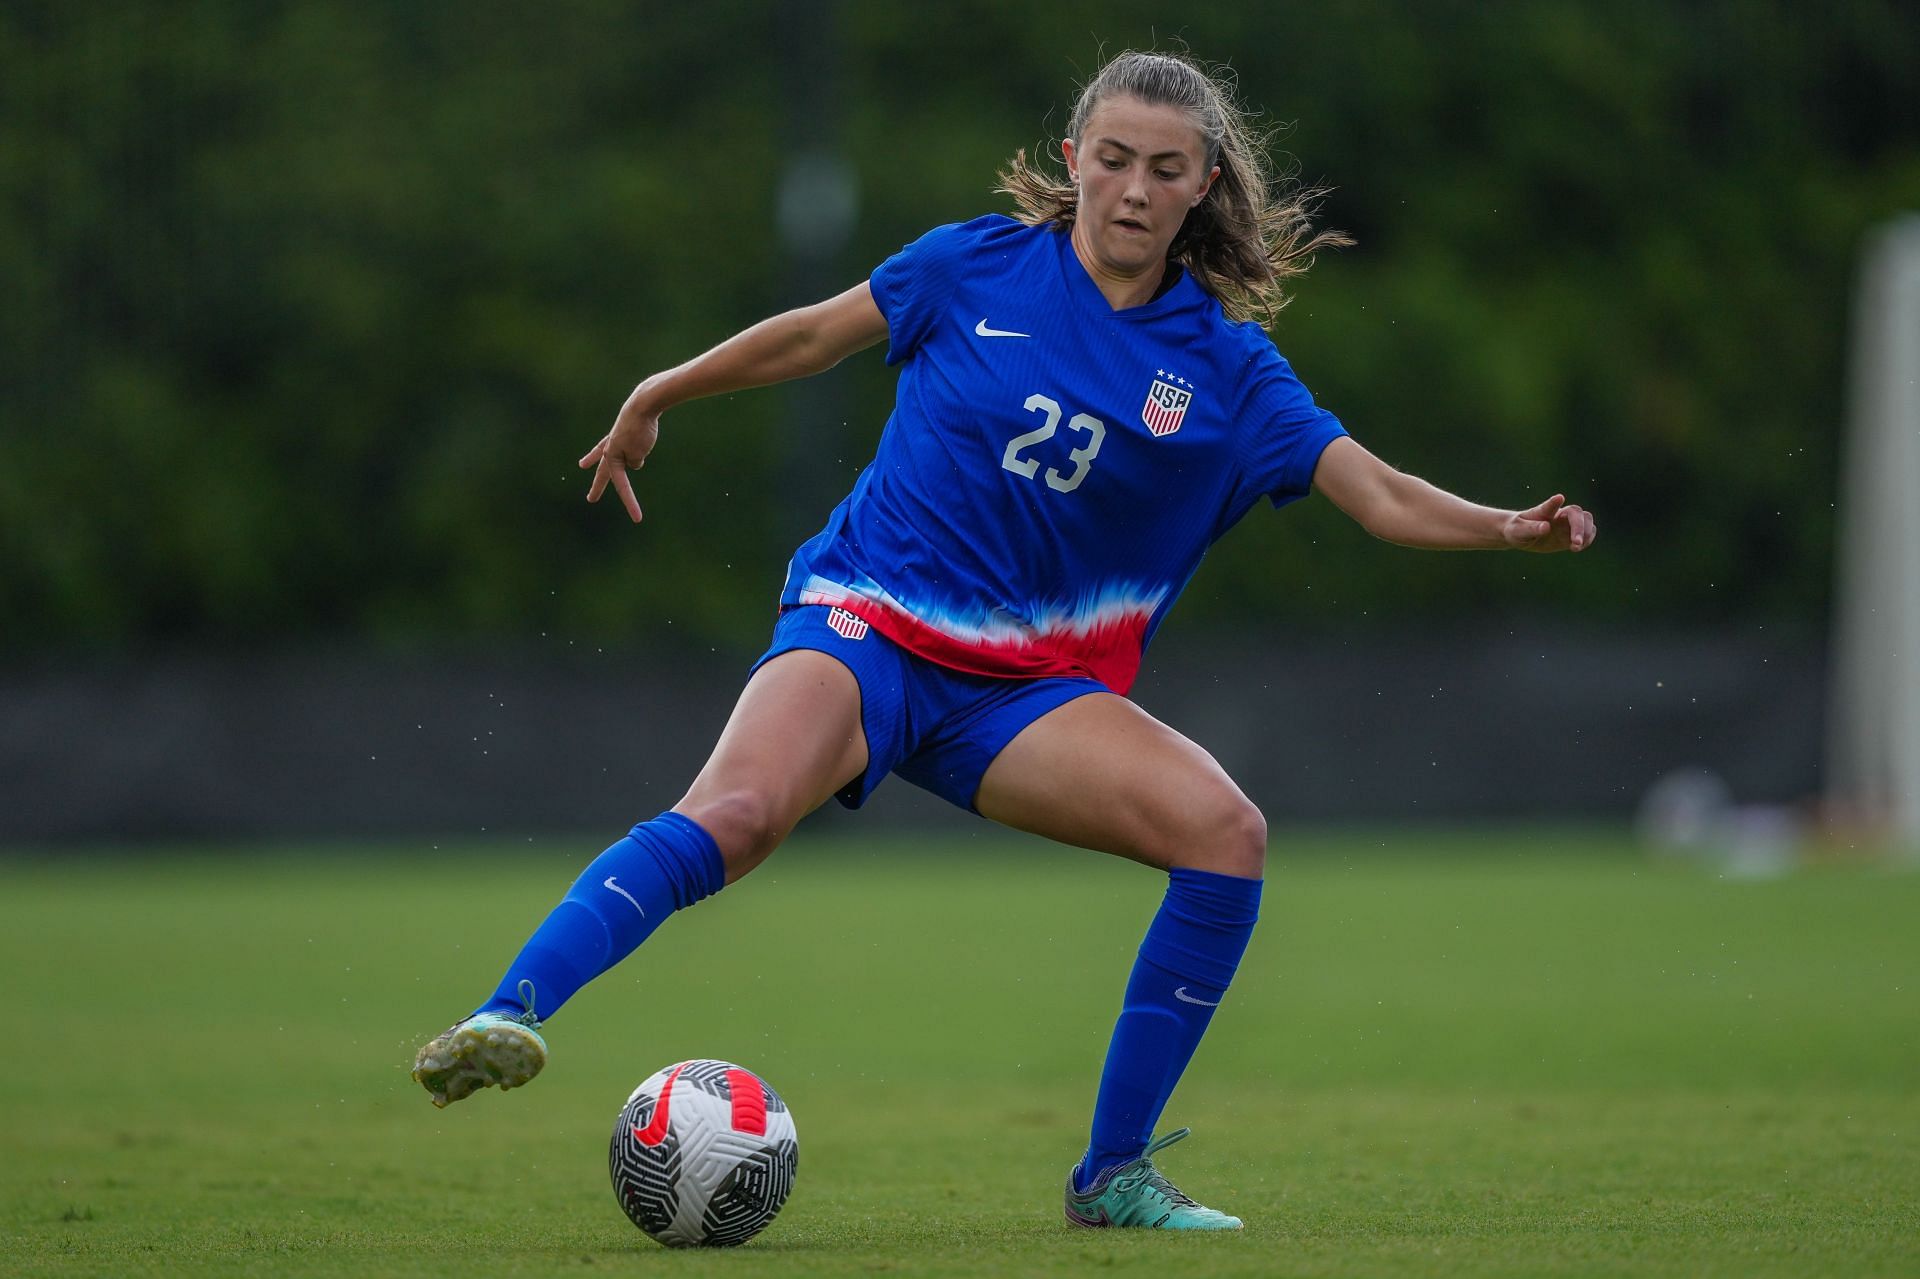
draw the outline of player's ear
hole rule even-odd
[[[1219,166],[1215,164],[1210,171],[1202,187],[1190,203],[1190,207],[1196,207],[1206,197],[1214,183],[1219,177],[1221,170]]]
[[[1078,172],[1077,149],[1073,138],[1062,139],[1061,146],[1061,151],[1067,170],[1070,181],[1077,185],[1079,178]]]

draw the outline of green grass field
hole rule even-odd
[[[0,1138],[0,1272],[12,1275],[730,1275],[930,1274],[1867,1276],[1920,1274],[1920,874],[1883,867],[1826,867],[1757,883],[1649,861],[1602,835],[1284,836],[1253,948],[1167,1119],[1197,1131],[1162,1164],[1179,1184],[1250,1223],[1232,1238],[1072,1231],[1060,1222],[1060,1182],[1078,1151],[1107,1030],[1160,878],[1129,864],[986,835],[942,844],[797,840],[751,879],[680,918],[548,1026],[555,1059],[532,1088],[435,1111],[406,1076],[413,1047],[484,995],[519,941],[598,843],[547,839],[422,856],[423,847],[136,859],[73,855],[0,864],[0,942],[12,1022]],[[803,1147],[794,1197],[766,1234],[734,1252],[669,1253],[630,1226],[610,1196],[603,1161],[612,1120],[630,1088],[654,1068],[688,1056],[729,1057],[763,1073],[793,1106]]]

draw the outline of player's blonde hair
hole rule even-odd
[[[1326,189],[1298,185],[1289,174],[1272,174],[1264,134],[1250,126],[1234,101],[1231,71],[1223,67],[1211,70],[1183,55],[1128,50],[1107,61],[1080,91],[1066,134],[1079,145],[1087,121],[1099,103],[1110,97],[1131,96],[1147,104],[1175,106],[1187,112],[1205,140],[1208,167],[1218,164],[1221,172],[1205,198],[1189,214],[1168,248],[1168,259],[1186,268],[1232,319],[1270,321],[1289,300],[1284,285],[1307,271],[1317,250],[1353,244],[1342,231],[1314,231],[1310,217]],[[998,190],[1014,197],[1022,222],[1070,227],[1077,215],[1078,189],[1069,181],[1032,165],[1022,148],[998,175]]]

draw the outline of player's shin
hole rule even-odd
[[[724,882],[724,867],[716,843],[700,825],[677,813],[668,812],[635,827],[593,862],[520,950],[492,998],[477,1011],[526,1013],[544,1021],[588,982],[614,966],[639,946],[671,914],[719,890]]]
[[[1084,1190],[1107,1169],[1136,1158],[1146,1147],[1167,1102],[1230,983],[1256,923],[1263,881],[1175,867],[1164,900],[1141,945],[1109,1049],[1097,1098],[1089,1150],[1074,1174],[1075,1188]]]

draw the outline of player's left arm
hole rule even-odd
[[[1557,494],[1531,508],[1514,512],[1474,504],[1384,463],[1350,437],[1342,436],[1328,445],[1319,458],[1312,485],[1375,537],[1403,546],[1426,549],[1515,549],[1539,552],[1580,551],[1591,545],[1597,533],[1591,514]]]

